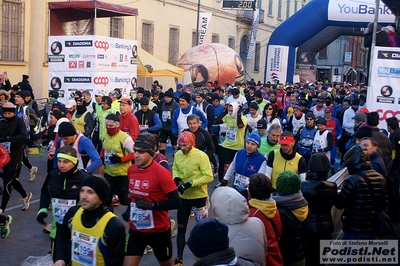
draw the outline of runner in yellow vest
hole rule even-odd
[[[80,192],[80,198],[81,206],[75,206],[69,209],[64,218],[64,221],[59,231],[59,236],[57,240],[55,255],[55,266],[76,265],[94,266],[99,265],[122,265],[124,259],[125,237],[125,227],[120,219],[115,215],[104,208],[102,203],[109,193],[110,189],[108,182],[101,176],[94,176],[90,175],[83,180]]]

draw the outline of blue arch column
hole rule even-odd
[[[278,80],[282,82],[288,81],[292,83],[295,69],[296,48],[328,26],[355,27],[366,27],[368,23],[374,21],[375,5],[375,0],[351,1],[353,0],[313,0],[278,26],[272,34],[268,43],[267,50],[264,78],[264,82]],[[381,2],[379,13],[379,21],[385,23],[393,23],[395,18],[391,11]]]

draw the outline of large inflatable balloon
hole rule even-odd
[[[209,81],[218,80],[221,85],[228,83],[232,84],[236,80],[240,78],[244,75],[244,68],[243,63],[239,55],[232,49],[226,45],[216,43],[204,44],[192,48],[183,54],[176,65],[182,68],[186,71],[190,72],[192,82],[195,87],[204,86]]]

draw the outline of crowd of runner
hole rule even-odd
[[[24,212],[29,209],[32,193],[24,189],[18,179],[22,167],[27,167],[32,182],[38,169],[30,164],[27,151],[47,149],[47,176],[42,186],[37,221],[44,225],[43,231],[50,234],[54,265],[68,265],[72,261],[81,265],[139,265],[142,255],[152,251],[161,265],[184,265],[183,251],[187,243],[196,260],[195,265],[319,265],[319,239],[330,239],[334,228],[331,213],[332,206],[345,210],[342,219],[343,239],[376,239],[375,215],[383,209],[394,222],[398,222],[399,204],[400,131],[398,118],[386,118],[386,128],[377,128],[383,117],[366,106],[368,87],[360,84],[316,82],[291,84],[254,82],[227,84],[209,81],[205,87],[197,88],[177,84],[176,89],[165,90],[156,80],[151,89],[137,88],[126,98],[118,88],[112,91],[75,91],[65,105],[59,99],[58,90],[50,91],[48,100],[39,111],[28,76],[24,74],[22,83],[12,86],[5,75],[0,92],[0,165],[3,181],[0,215],[1,239],[9,236],[12,217],[6,213],[12,187],[22,196]],[[338,193],[337,185],[326,180],[345,166],[349,174]],[[186,240],[186,231],[189,218],[194,215],[196,224]],[[120,204],[127,207],[120,218],[112,212]],[[216,177],[219,181],[212,193],[208,191],[208,186]],[[174,157],[171,169],[166,156],[171,151]],[[176,220],[169,218],[168,210],[177,210]],[[176,257],[173,253],[172,240],[175,235],[177,244]],[[51,212],[51,223],[47,224],[45,219]],[[128,223],[129,230],[126,235],[124,221]],[[215,219],[209,219],[210,210]]]

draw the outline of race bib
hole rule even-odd
[[[146,130],[150,127],[147,125],[140,125],[139,128],[140,126],[140,130]]]
[[[226,140],[228,140],[234,142],[236,141],[237,130],[234,128],[227,128],[226,133]]]
[[[314,149],[317,150],[322,148],[322,142],[318,140],[317,139],[314,143]]]
[[[10,149],[11,147],[11,142],[4,142],[0,143],[3,147],[8,153],[11,153]]]
[[[162,114],[162,121],[164,122],[168,122],[166,121],[171,120],[171,111],[163,111]]]
[[[144,210],[136,207],[136,203],[131,203],[131,210],[130,217],[132,222],[138,230],[145,229],[150,229],[154,228],[154,223],[153,214],[152,210]]]
[[[195,215],[195,219],[197,223],[198,222],[202,220],[206,220],[208,217],[208,210],[207,206],[206,206],[199,208],[193,207],[192,209]]]
[[[313,144],[313,139],[310,139],[302,138],[301,143],[302,146],[309,147]]]
[[[91,265],[95,266],[96,264],[96,247],[98,240],[98,238],[81,233],[74,230],[72,232],[72,261],[84,265]]]
[[[249,182],[249,178],[243,175],[237,174],[235,174],[235,178],[234,185],[235,188],[240,189],[242,190],[247,189]]]
[[[110,161],[110,157],[114,155],[115,155],[115,151],[113,150],[104,150],[104,161],[106,165],[111,166],[115,166],[118,164],[112,163]]]
[[[63,220],[67,212],[71,207],[76,206],[76,200],[70,200],[54,198],[52,200],[52,205],[54,220],[55,218],[56,223],[61,224],[63,223]]]

